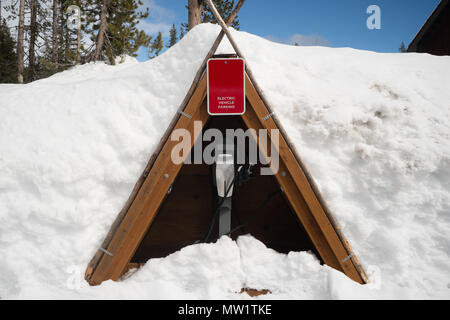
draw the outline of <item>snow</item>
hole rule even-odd
[[[211,299],[248,299],[248,295],[236,293],[242,288],[269,289],[272,293],[257,299],[450,299],[450,57],[437,57],[425,54],[383,54],[346,48],[297,47],[278,44],[244,32],[232,32],[266,95],[318,184],[323,195],[371,280],[370,285],[360,286],[328,266],[321,266],[313,254],[305,252],[276,253],[251,236],[240,237],[236,242],[224,236],[214,244],[200,244],[187,247],[165,258],[151,260],[139,270],[130,271],[121,282],[108,281],[97,287],[90,287],[83,279],[87,264],[99,246],[188,89],[195,73],[220,30],[216,25],[205,24],[197,27],[161,56],[144,63],[129,59],[115,67],[101,63],[83,65],[27,85],[0,85],[0,295],[2,299],[66,298]],[[230,45],[224,41],[219,51],[230,52]]]

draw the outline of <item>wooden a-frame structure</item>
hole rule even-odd
[[[197,138],[198,132],[194,132],[194,120],[205,124],[209,117],[206,106],[207,86],[205,72],[207,62],[214,54],[224,35],[228,37],[238,56],[243,57],[227,28],[234,19],[245,0],[240,0],[225,25],[211,1],[207,1],[222,28],[222,30],[197,73],[189,91],[134,188],[127,202],[116,219],[102,245],[90,262],[85,273],[85,279],[92,285],[97,285],[106,280],[118,280],[130,267],[130,261],[155,218],[157,212],[168,193],[183,164],[177,165],[171,161],[171,152],[177,142],[171,141],[170,136],[175,129],[187,129],[191,135],[191,148]],[[274,129],[280,130],[279,148],[280,162],[278,172],[275,177],[296,215],[304,228],[322,261],[329,266],[342,272],[355,281],[362,284],[367,283],[368,279],[336,222],[333,218],[317,187],[290,140],[266,100],[247,65],[245,78],[247,110],[241,117],[246,126],[255,130],[266,129],[269,133]]]

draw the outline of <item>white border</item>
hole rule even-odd
[[[212,58],[208,59],[207,64],[207,111],[210,116],[226,116],[241,115],[245,114],[246,110],[246,95],[245,74],[245,67],[246,63],[244,59],[239,57],[237,58]],[[243,93],[243,97],[244,109],[242,113],[210,113],[209,100],[209,63],[210,61],[214,61],[216,60],[242,60],[243,62],[243,84],[244,88]]]

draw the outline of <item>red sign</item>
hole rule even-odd
[[[208,113],[211,115],[241,115],[245,113],[245,64],[244,60],[240,58],[220,59],[213,59],[215,58],[209,60],[207,65],[208,103]]]

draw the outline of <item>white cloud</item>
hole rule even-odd
[[[159,23],[154,23],[150,21],[152,20],[145,19],[147,20],[143,20],[138,24],[138,28],[145,31],[148,35],[153,35],[159,33],[157,32],[161,32],[164,37],[168,36],[169,35],[169,31],[171,27],[171,24]]]
[[[318,35],[311,35],[293,34],[293,35],[287,38],[281,38],[274,36],[270,36],[272,35],[266,36],[268,40],[285,44],[288,44],[293,45],[297,43],[298,45],[303,46],[324,46],[328,47],[331,46],[331,42],[327,39]]]
[[[165,37],[169,35],[169,31],[177,15],[172,10],[165,8],[157,3],[159,1],[153,0],[143,0],[142,10],[145,10],[145,8],[149,8],[149,17],[139,23],[139,28],[143,30],[148,34],[152,35],[162,31],[163,36]]]
[[[149,8],[150,14],[149,18],[150,17],[151,19],[162,20],[174,20],[176,15],[174,14],[176,13],[171,10],[163,7],[157,4],[155,0],[143,0],[143,8]]]

